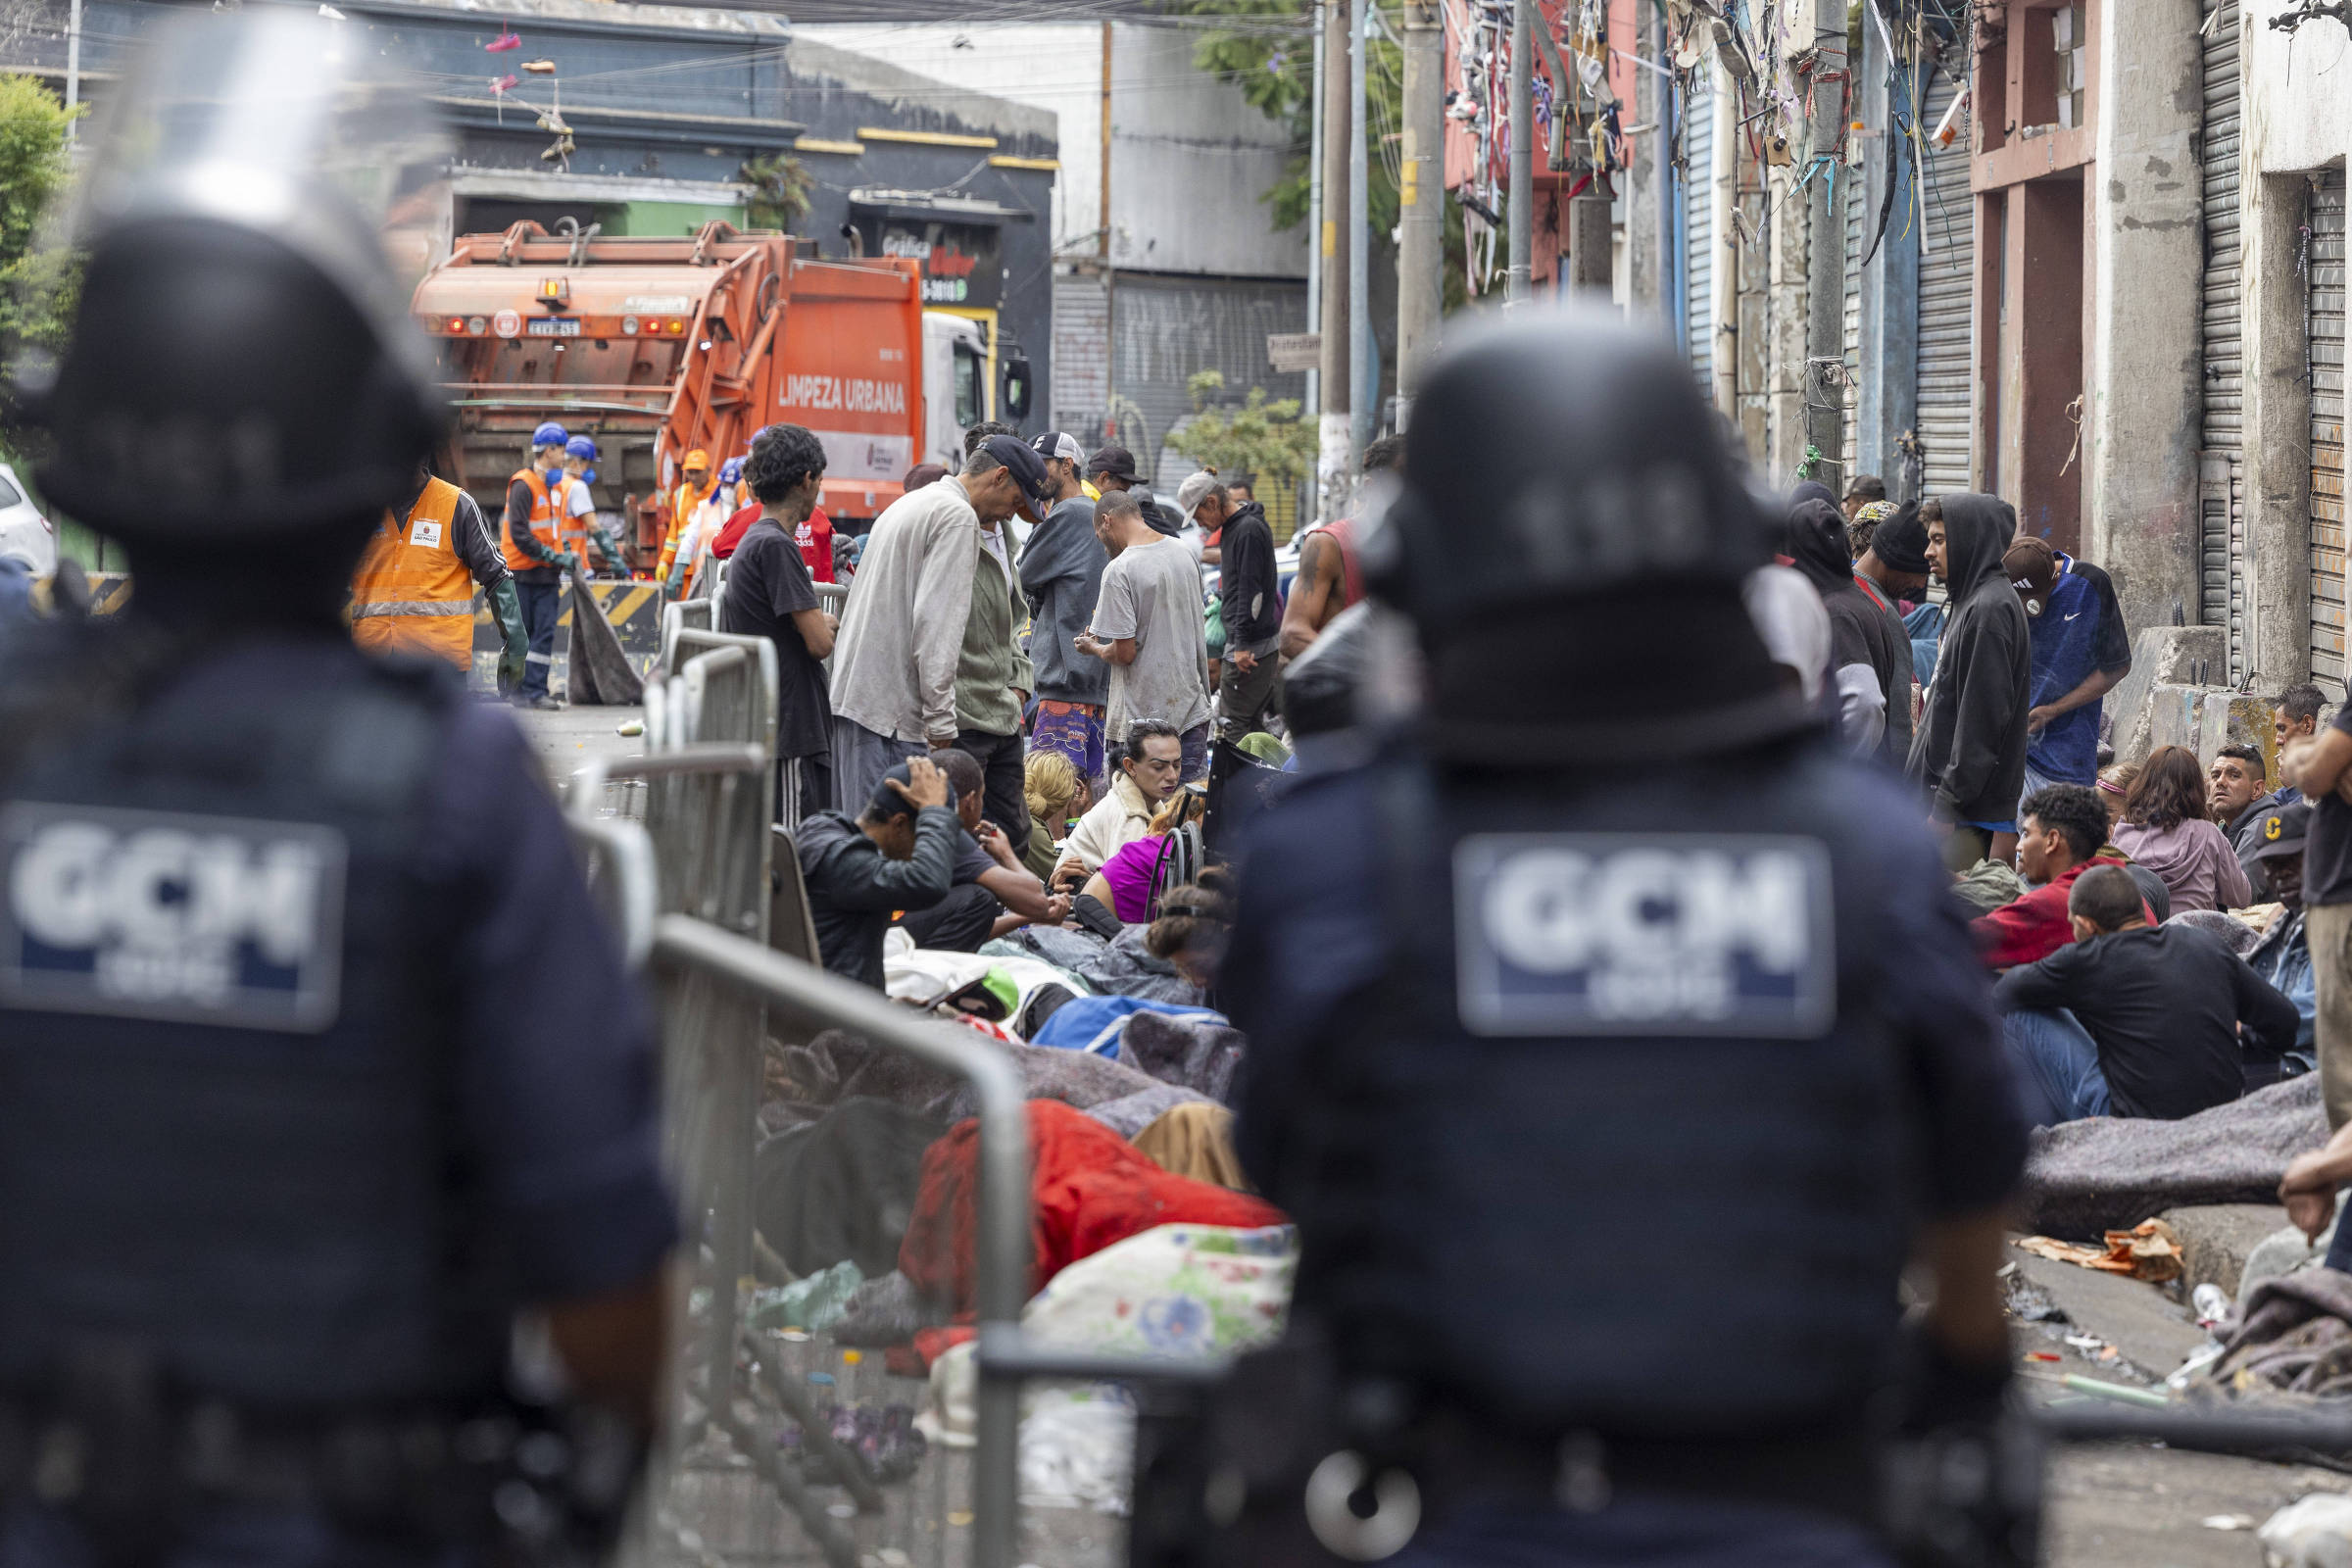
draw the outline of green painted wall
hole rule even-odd
[[[691,235],[712,219],[723,220],[739,227],[745,224],[745,209],[740,205],[711,205],[660,202],[632,202],[619,209],[617,225],[608,228],[608,232],[630,236],[681,237]]]

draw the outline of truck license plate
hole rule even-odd
[[[526,324],[526,335],[541,337],[576,337],[580,334],[581,324],[579,318],[532,318]]]

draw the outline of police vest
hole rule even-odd
[[[1908,1233],[1904,1074],[1875,1000],[1901,980],[1877,958],[1888,939],[1847,911],[1878,907],[1841,858],[1833,759],[1818,758],[1725,778],[1715,792],[1626,786],[1611,809],[1561,804],[1556,780],[1440,784],[1416,763],[1389,763],[1371,785],[1382,821],[1347,827],[1384,857],[1391,907],[1360,916],[1386,924],[1386,977],[1345,1002],[1305,1078],[1308,1103],[1283,1106],[1284,1142],[1298,1167],[1281,1194],[1302,1230],[1298,1310],[1324,1319],[1352,1369],[1403,1381],[1509,1429],[1540,1436],[1581,1430],[1627,1438],[1756,1435],[1855,1418],[1889,1373]]]
[[[466,671],[472,663],[474,584],[469,570],[455,549],[454,533],[460,491],[438,478],[430,478],[403,520],[387,511],[354,576],[351,612],[354,640],[362,649],[418,654],[443,660]]]
[[[153,704],[83,730],[24,769],[0,799],[0,1385],[27,1389],[84,1335],[141,1343],[183,1392],[293,1412],[472,1397],[498,1387],[513,1294],[495,1284],[455,1128],[447,923],[415,870],[433,835],[425,796],[462,693],[430,666],[386,667],[352,659],[336,684],[286,698],[259,689],[227,702]]]
[[[528,523],[529,530],[550,553],[559,551],[558,529],[562,517],[559,510],[564,478],[559,472],[552,487],[547,477],[534,467],[526,466],[510,477],[510,489],[514,480],[521,480],[528,486],[533,498]],[[531,558],[517,549],[502,522],[499,539],[510,570],[519,571],[546,568],[548,564]]]

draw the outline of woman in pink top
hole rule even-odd
[[[2236,854],[2220,828],[2202,815],[2206,800],[2205,776],[2194,754],[2183,747],[2165,747],[2152,754],[2126,796],[2123,818],[2113,830],[2114,843],[2133,860],[2156,872],[2171,894],[2173,913],[2193,909],[2226,909],[2251,903],[2251,887]]]

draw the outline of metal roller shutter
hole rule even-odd
[[[2334,699],[2345,696],[2346,564],[2345,507],[2346,187],[2344,169],[2338,167],[2314,177],[2309,213],[2307,335],[2311,397],[2311,463],[2310,513],[2312,563],[2311,647],[2313,679]]]
[[[1715,108],[1710,67],[1703,67],[1694,75],[1698,89],[1686,100],[1684,150],[1687,167],[1683,187],[1686,206],[1686,317],[1688,324],[1690,361],[1703,392],[1712,400],[1713,353],[1715,326],[1713,308],[1714,250],[1712,147]]]
[[[1865,184],[1859,165],[1840,165],[1836,168],[1838,203],[1842,212],[1843,280],[1841,334],[1841,351],[1847,380],[1841,391],[1842,403],[1840,459],[1849,479],[1858,450],[1858,379],[1860,372],[1861,267]]]
[[[1975,266],[1974,200],[1970,190],[1969,138],[1965,133],[1939,152],[1930,147],[1926,160],[1920,255],[1916,432],[1924,450],[1924,492],[1930,495],[1970,489],[1972,321]],[[1932,75],[1919,118],[1923,136],[1935,128],[1957,94],[1957,83],[1939,67]]]
[[[2204,235],[2202,332],[2203,374],[2202,456],[2200,466],[2202,624],[2227,626],[2230,675],[2233,683],[2245,674],[2246,620],[2244,557],[2240,233],[2239,32],[2238,0],[2220,0],[2220,13],[2203,44],[2203,92],[2200,151]]]

